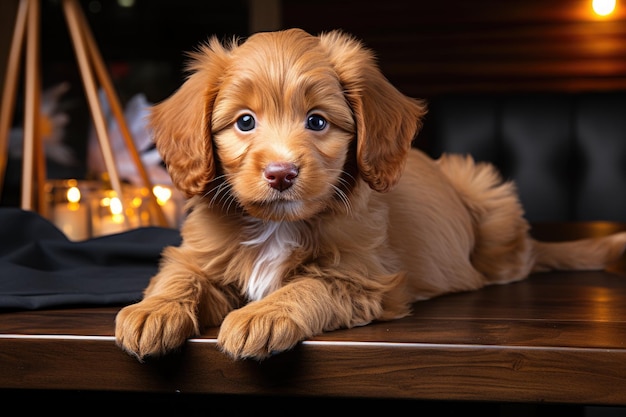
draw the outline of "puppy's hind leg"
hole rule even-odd
[[[504,181],[495,167],[487,163],[475,163],[471,156],[445,155],[438,160],[440,168],[455,188],[472,217],[475,236],[475,245],[471,255],[471,262],[475,268],[483,274],[489,283],[507,283],[525,278],[531,272],[534,262],[532,241],[528,235],[529,225],[524,216],[514,183]]]

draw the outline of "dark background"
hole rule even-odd
[[[591,0],[483,0],[479,1],[367,0],[239,0],[217,1],[179,0],[135,0],[134,7],[122,8],[116,0],[80,0],[96,39],[116,81],[126,83],[122,92],[147,89],[151,99],[160,100],[181,82],[183,55],[213,34],[221,37],[246,36],[260,27],[255,21],[271,19],[268,29],[300,27],[313,33],[334,29],[343,29],[356,35],[377,53],[382,69],[391,81],[408,95],[428,98],[450,92],[573,91],[626,89],[626,11],[619,4],[615,15],[609,19],[596,18],[591,14]],[[75,77],[72,72],[76,65],[59,0],[42,0],[42,64],[45,84]],[[4,62],[10,40],[12,20],[18,0],[2,0],[0,7],[0,63]],[[144,69],[141,77],[131,78],[138,66]]]
[[[430,100],[449,94],[501,94],[525,92],[582,92],[626,90],[626,6],[619,4],[615,15],[608,19],[593,17],[590,0],[482,0],[478,1],[368,0],[239,0],[217,1],[183,0],[135,0],[133,7],[121,7],[116,0],[79,0],[82,6],[122,102],[138,92],[144,93],[150,102],[157,102],[168,96],[182,83],[185,54],[213,35],[223,38],[244,37],[256,31],[300,27],[313,33],[335,29],[342,29],[355,35],[376,53],[383,73],[405,94]],[[90,119],[74,54],[61,8],[61,0],[41,0],[41,56],[44,88],[62,81],[70,81],[72,88],[64,97],[65,110],[71,117],[66,140],[80,156],[84,155]],[[18,0],[1,0],[0,5],[0,75],[3,79]],[[21,124],[22,108],[19,96],[15,114],[15,125]],[[428,136],[428,115],[422,138]],[[14,161],[9,168],[19,171]],[[84,164],[77,171],[84,172]],[[63,171],[57,176],[69,175]]]

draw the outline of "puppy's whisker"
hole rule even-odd
[[[224,191],[221,195],[221,197],[219,200],[219,204],[223,207],[225,208],[226,213],[229,213],[234,205],[237,206],[239,205],[235,197],[231,192],[230,194],[230,187],[222,187]]]
[[[218,188],[220,187],[220,185],[225,181],[220,181],[226,178],[226,175],[221,175],[212,179],[209,183],[209,184],[213,183],[217,184],[215,186],[206,191],[203,195],[203,197],[206,197]]]
[[[224,194],[227,194],[223,182],[220,182],[214,187],[207,191],[204,195],[204,197],[207,197],[212,194],[212,196],[210,200],[210,205],[213,205],[220,201],[222,197],[222,191],[224,191]]]
[[[335,193],[336,198],[343,204],[347,212],[348,213],[352,213],[353,209],[350,199],[345,191],[344,192],[345,188],[335,184],[329,184],[333,189]],[[345,179],[339,179],[339,182],[343,184],[347,188],[349,184]]]
[[[210,201],[210,205],[214,205],[218,204],[226,208],[227,213],[229,211],[233,203],[237,204],[235,198],[230,191],[230,186],[226,180],[227,176],[226,174],[214,178],[211,182],[217,182],[217,184],[212,188],[205,193],[204,196],[207,197],[212,194]]]
[[[340,176],[338,180],[345,188],[345,189],[349,189],[351,186],[355,181],[354,177],[350,174],[344,171],[343,172],[345,175],[350,177],[350,181],[349,179],[342,176]]]
[[[350,214],[352,213],[352,206],[350,201],[348,197],[345,192],[338,187],[338,186],[331,184],[332,188],[335,190],[336,194],[341,202],[342,202],[345,208],[347,213]]]
[[[225,206],[230,203],[230,201],[233,197],[230,191],[230,187],[225,184],[226,183],[221,183],[218,187],[216,191],[216,193],[213,199],[214,203],[216,201],[220,204]]]
[[[233,204],[237,206],[239,206],[239,204],[236,199],[231,193],[227,193],[227,200],[228,204],[226,206],[226,211],[228,212],[230,211]]]
[[[356,182],[355,178],[353,175],[346,171],[342,169],[329,170],[332,172],[337,172],[340,174],[337,179],[347,187],[351,186],[351,182]]]

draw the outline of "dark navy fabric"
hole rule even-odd
[[[162,251],[167,246],[180,244],[181,240],[179,230],[156,227],[145,227],[117,234],[76,242],[68,240],[63,233],[50,222],[36,213],[12,207],[1,207],[0,212],[0,309],[25,309],[29,310],[80,305],[116,305],[129,304],[140,300],[144,289],[153,275],[157,272]]]

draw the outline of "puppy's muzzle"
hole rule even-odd
[[[298,167],[294,163],[280,162],[273,162],[268,164],[264,170],[264,177],[265,179],[271,187],[281,192],[290,188],[294,183],[299,173]]]

